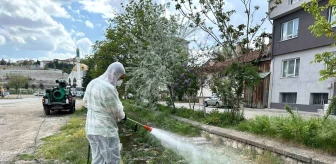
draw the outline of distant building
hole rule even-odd
[[[79,50],[77,47],[76,52],[76,64],[73,68],[71,72],[68,77],[68,84],[73,87],[80,88],[82,88],[82,80],[88,70],[88,66],[80,63],[80,57]]]
[[[77,65],[73,67],[73,68],[71,72],[68,77],[68,85],[72,86],[81,87],[82,87],[82,80],[86,73],[88,69],[88,66],[84,64],[80,64],[79,79],[77,76],[78,74]]]
[[[44,61],[40,61],[40,68],[44,68],[46,64],[53,62],[50,60],[42,60]]]

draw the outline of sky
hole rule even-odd
[[[81,53],[81,57],[92,54],[92,50],[91,46],[98,40],[104,40],[105,31],[109,24],[108,20],[117,14],[123,12],[120,3],[127,3],[127,0],[0,0],[0,58],[13,61],[26,59],[41,60],[66,59],[75,57],[75,49],[78,47]],[[232,24],[236,25],[243,23],[245,18],[241,1],[235,0],[227,0],[225,9],[233,9],[237,11],[232,18]],[[252,5],[259,5],[260,9],[256,14],[254,19],[259,20],[264,16],[268,8],[268,4],[267,0],[251,0],[255,3]],[[197,30],[189,39],[208,42],[209,45],[214,42],[201,30]],[[166,15],[178,13],[175,9],[173,0],[152,0],[163,4],[171,1],[171,7],[166,10]],[[262,28],[269,32],[272,30],[270,22],[266,21]],[[195,47],[195,43],[191,43],[189,48]]]

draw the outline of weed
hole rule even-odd
[[[258,164],[281,164],[283,163],[282,160],[277,157],[276,157],[269,152],[270,151],[265,151],[262,155],[258,155],[256,158],[255,162]]]
[[[20,160],[29,161],[33,160],[36,158],[31,154],[20,154],[16,156],[16,160]]]

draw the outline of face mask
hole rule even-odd
[[[121,86],[121,85],[123,81],[124,80],[118,80],[116,84],[116,86]]]

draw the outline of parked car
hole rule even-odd
[[[3,94],[4,97],[9,96],[11,94],[7,91],[6,90]]]
[[[128,99],[132,99],[133,98],[133,94],[129,93],[128,93],[127,97]]]
[[[45,92],[36,92],[32,95],[37,96],[44,96],[45,94]]]
[[[223,106],[223,98],[220,98],[216,96],[212,96],[206,99],[205,100],[205,104],[206,108],[208,106],[214,106],[218,107]]]

